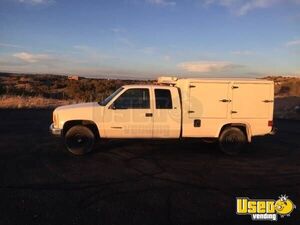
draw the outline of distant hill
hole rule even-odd
[[[296,77],[274,76],[269,76],[264,78],[264,79],[273,80],[275,84],[275,97],[276,95],[275,104],[275,117],[278,118],[285,118],[289,119],[291,118],[296,119],[300,119],[300,77]]]
[[[146,83],[151,81],[131,80],[109,79],[98,79],[82,78],[78,80],[70,80],[67,76],[53,75],[16,74],[10,73],[0,73],[0,94],[2,97],[2,102],[1,107],[5,107],[3,100],[8,98],[13,99],[13,97],[18,97],[18,102],[22,102],[22,98],[27,99],[42,98],[50,100],[51,98],[51,102],[56,102],[53,100],[60,100],[62,101],[57,101],[59,105],[64,103],[73,102],[101,101],[122,85],[131,84]]]
[[[269,76],[264,78],[264,79],[273,80],[275,84],[275,96],[278,97],[298,96],[300,96],[300,77],[292,77],[274,76]]]

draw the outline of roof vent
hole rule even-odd
[[[157,82],[157,83],[162,84],[176,84],[178,79],[177,77],[170,77],[164,76],[162,77],[158,77]]]

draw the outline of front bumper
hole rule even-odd
[[[278,129],[276,127],[272,127],[272,129],[270,133],[268,134],[271,135],[275,135],[276,134]]]
[[[53,123],[52,123],[49,128],[50,132],[54,135],[57,136],[61,136],[62,134],[62,129],[58,128],[55,128]]]

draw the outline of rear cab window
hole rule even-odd
[[[173,108],[172,101],[171,91],[168,89],[156,89],[154,90],[155,96],[155,103],[156,109],[171,109]]]

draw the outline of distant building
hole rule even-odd
[[[68,80],[79,80],[82,78],[76,75],[69,75],[68,78]]]

